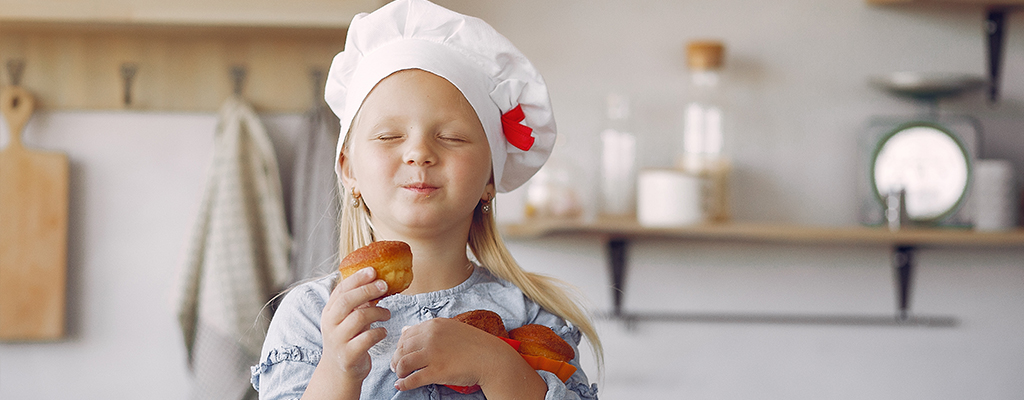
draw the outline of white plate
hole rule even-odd
[[[896,72],[890,74],[872,77],[868,80],[871,84],[895,94],[917,98],[934,98],[952,96],[987,86],[988,82],[985,78],[976,75],[957,73]]]

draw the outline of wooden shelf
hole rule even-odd
[[[577,235],[584,234],[626,239],[652,238],[739,241],[800,244],[938,246],[995,247],[1024,247],[1024,230],[1020,229],[1003,232],[979,232],[968,229],[948,228],[907,228],[893,233],[885,228],[856,226],[840,227],[805,226],[780,224],[734,222],[717,224],[708,224],[675,228],[647,228],[630,219],[605,219],[592,222],[572,221],[530,221],[518,224],[506,224],[501,226],[501,232],[508,239],[527,239],[553,235]]]
[[[504,224],[499,227],[502,235],[509,239],[531,239],[559,235],[593,235],[601,237],[606,243],[608,266],[611,275],[613,306],[611,316],[632,324],[639,321],[778,323],[845,325],[880,325],[949,327],[958,325],[956,318],[945,316],[926,317],[910,315],[910,303],[915,251],[921,247],[1024,248],[1024,229],[1001,232],[977,232],[969,229],[935,228],[908,228],[894,232],[878,227],[821,227],[777,224],[736,222],[672,228],[647,228],[631,219],[602,219],[591,222],[559,220],[533,220],[518,224]],[[628,245],[632,240],[653,239],[703,240],[807,245],[864,245],[883,246],[891,248],[897,303],[896,313],[892,316],[862,315],[742,315],[657,313],[627,312],[623,310],[622,301],[628,264]]]

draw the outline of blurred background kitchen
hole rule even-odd
[[[440,0],[441,5],[485,19],[517,45],[543,73],[553,100],[561,140],[541,178],[498,199],[497,210],[511,248],[524,268],[557,276],[578,285],[592,303],[605,347],[605,376],[599,377],[592,353],[582,345],[584,366],[605,399],[964,399],[1020,399],[1024,390],[1024,238],[1017,219],[977,232],[969,194],[923,234],[889,233],[880,200],[864,185],[873,150],[891,122],[938,115],[963,143],[970,160],[1007,160],[1016,183],[1024,170],[1024,12],[1006,11],[1001,24],[986,23],[991,9],[982,1],[768,1],[492,1]],[[274,2],[189,2],[171,7],[152,0],[56,2],[1,0],[0,5],[0,61],[24,60],[20,85],[36,96],[36,109],[21,135],[26,147],[66,153],[70,165],[64,329],[57,339],[0,342],[0,399],[182,399],[189,393],[189,371],[177,315],[179,281],[211,167],[219,106],[234,90],[253,105],[273,142],[287,209],[291,209],[300,139],[309,133],[304,114],[320,95],[310,69],[326,69],[344,42],[344,27],[355,13],[379,7],[377,0]],[[668,228],[647,228],[629,216],[608,220],[602,195],[603,131],[622,121],[608,104],[625,104],[633,158],[632,173],[675,167],[681,153],[687,103],[696,95],[686,43],[710,39],[725,44],[718,91],[724,104],[724,152],[730,162],[727,222],[711,222],[702,214]],[[924,77],[963,78],[961,92],[929,103],[886,91],[894,72],[925,73]],[[990,80],[990,34],[1003,28],[997,101],[974,79]],[[557,203],[530,203],[546,189],[573,193]],[[635,215],[636,174],[621,191]],[[910,257],[911,277],[899,280],[901,257]],[[9,126],[2,126],[0,148],[11,143]],[[1012,187],[1013,211],[1021,210],[1018,185]],[[230,70],[244,65],[245,77],[236,83]],[[0,74],[3,87],[12,85],[9,69]]]

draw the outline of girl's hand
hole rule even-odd
[[[480,385],[487,397],[500,398],[499,393],[519,393],[538,392],[542,399],[547,386],[540,377],[511,346],[495,336],[469,325],[452,319],[436,318],[413,326],[404,328],[390,366],[399,378],[395,385],[398,390],[408,390],[429,384],[440,384],[464,386]]]
[[[371,368],[371,360],[367,350],[387,336],[384,328],[370,329],[370,324],[377,321],[384,321],[390,318],[390,310],[376,306],[375,300],[382,296],[387,290],[387,284],[382,280],[377,280],[374,268],[366,268],[341,281],[332,292],[324,308],[321,318],[321,329],[323,337],[323,355],[317,370],[322,366],[332,373],[328,374],[349,383],[358,383],[357,389],[368,375]]]

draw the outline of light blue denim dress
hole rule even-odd
[[[579,364],[579,346],[581,335],[578,329],[567,325],[563,319],[543,309],[524,295],[517,286],[493,276],[486,268],[476,267],[471,277],[456,287],[440,291],[409,296],[398,294],[382,299],[377,305],[391,310],[391,318],[387,321],[374,323],[373,327],[383,326],[387,331],[387,337],[370,349],[372,368],[362,387],[361,399],[484,399],[483,392],[462,395],[442,385],[428,385],[401,393],[393,387],[398,376],[388,368],[403,327],[414,325],[427,320],[440,317],[449,318],[470,310],[487,309],[499,314],[509,330],[530,323],[548,326],[574,347],[578,355],[570,362],[578,369],[565,384],[549,371],[537,371],[548,384],[546,399],[597,399],[597,387],[589,383]],[[300,399],[322,354],[321,313],[338,277],[338,272],[323,278],[297,286],[285,296],[274,316],[264,343],[259,364],[252,367],[252,384],[259,392],[259,398],[265,400]]]

